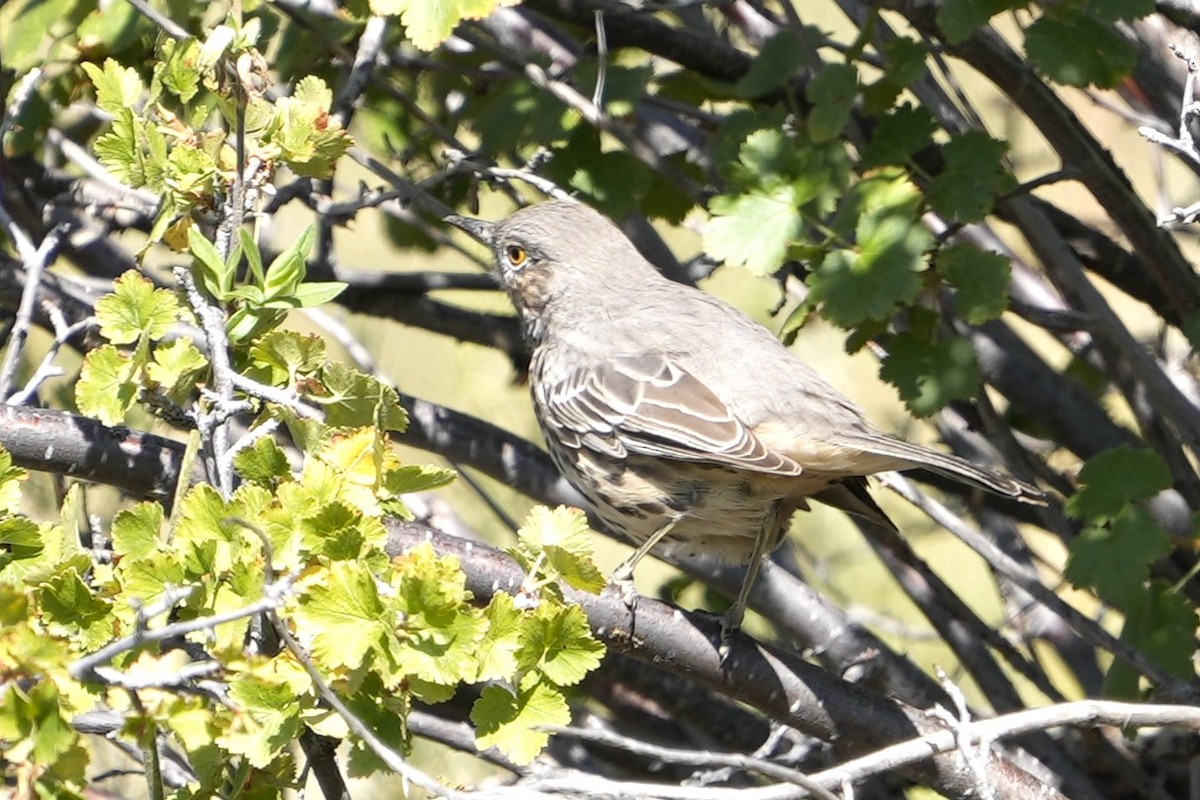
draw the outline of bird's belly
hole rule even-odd
[[[826,479],[781,478],[695,463],[634,456],[619,461],[574,451],[558,465],[571,483],[590,499],[598,515],[608,526],[640,544],[673,519],[675,524],[660,551],[707,554],[727,563],[743,563],[749,560],[758,531],[766,529],[769,551],[780,545],[793,512],[799,507],[806,507],[803,497],[824,487]]]

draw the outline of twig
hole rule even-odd
[[[351,732],[358,736],[385,765],[405,779],[435,796],[456,800],[468,800],[472,795],[446,787],[418,768],[412,765],[380,739],[376,734],[343,703],[341,699],[330,687],[307,653],[294,638],[280,617],[271,608],[268,615],[280,639],[309,675],[317,692],[341,717]]]
[[[443,152],[448,161],[447,174],[454,174],[467,171],[476,173],[482,177],[502,180],[513,179],[520,180],[530,184],[547,195],[556,199],[574,202],[572,195],[551,180],[522,169],[503,168],[490,166],[468,159],[466,154],[456,150],[449,149]]]
[[[233,472],[224,456],[229,444],[229,434],[227,426],[221,417],[225,414],[224,404],[233,403],[234,382],[238,376],[232,365],[223,311],[208,303],[197,286],[189,267],[176,267],[174,273],[204,333],[213,376],[217,406],[213,412],[198,414],[197,423],[203,436],[209,470],[223,496],[231,496],[233,489]]]
[[[144,16],[158,26],[169,36],[180,41],[192,38],[186,30],[151,6],[146,0],[128,0],[131,4]]]
[[[356,106],[362,101],[365,88],[371,79],[379,58],[388,25],[388,16],[372,16],[368,20],[359,39],[358,46],[350,72],[333,103],[334,112],[333,117],[339,121],[343,128],[348,128]]]
[[[0,121],[0,147],[2,147],[4,138],[12,129],[18,116],[32,97],[36,88],[42,77],[44,72],[41,68],[33,68],[23,76],[13,92],[13,100],[6,110],[3,117]]]
[[[170,624],[156,630],[147,630],[145,626],[150,619],[166,613],[194,591],[194,586],[166,591],[161,601],[150,607],[139,612],[135,632],[106,646],[100,650],[73,663],[69,670],[72,677],[83,682],[109,682],[101,673],[102,668],[119,655],[149,643],[157,642],[204,630],[211,630],[220,625],[273,610],[283,603],[292,590],[292,579],[286,576],[279,581],[265,585],[262,598],[239,609]]]
[[[762,758],[738,753],[723,753],[700,750],[688,750],[660,746],[619,734],[609,730],[544,725],[541,729],[559,736],[597,743],[671,763],[709,767],[724,766],[755,772],[802,787],[821,800],[840,800],[835,795],[803,773]]]
[[[0,223],[16,243],[26,270],[26,280],[3,363],[0,367],[0,401],[7,397],[11,390],[34,312],[34,308],[44,270],[56,257],[61,238],[66,231],[66,225],[57,225],[48,232],[37,249],[30,252],[31,244],[25,234],[0,203]]]
[[[877,478],[884,484],[926,513],[981,556],[993,569],[1007,577],[1052,611],[1060,616],[1082,637],[1094,645],[1106,650],[1158,685],[1159,691],[1172,701],[1194,700],[1198,694],[1193,687],[1162,669],[1140,653],[1119,640],[1058,596],[993,543],[950,512],[940,503],[922,492],[908,479],[897,472],[878,473]]]

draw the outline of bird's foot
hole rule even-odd
[[[618,595],[627,608],[631,610],[635,608],[638,596],[633,577],[633,570],[631,565],[623,563],[614,570],[608,581],[609,585]]]
[[[723,667],[730,654],[734,637],[740,629],[745,613],[745,606],[736,602],[721,616],[720,633],[720,641],[718,649],[719,662]]]

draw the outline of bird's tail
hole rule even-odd
[[[995,494],[1033,505],[1047,505],[1047,495],[1036,487],[1009,475],[976,465],[960,457],[881,434],[857,445],[864,451],[905,462],[899,469],[925,468],[961,483],[975,486]]]

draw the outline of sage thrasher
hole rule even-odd
[[[864,475],[920,467],[1007,497],[1042,505],[1045,495],[1031,485],[948,454],[901,440],[874,429],[855,405],[786,348],[768,330],[725,303],[697,289],[665,279],[605,217],[582,204],[554,200],[525,208],[498,223],[454,216],[446,220],[492,247],[501,279],[520,315],[532,352],[530,379],[536,414],[555,465],[591,503],[602,521],[640,546],[612,575],[627,590],[635,563],[660,544],[750,565],[738,597],[723,618],[724,644],[740,624],[762,557],[780,544],[794,511],[808,508],[810,498],[895,529],[868,494]]]

